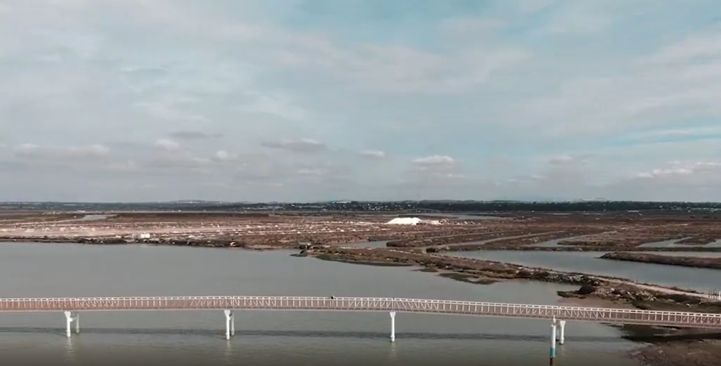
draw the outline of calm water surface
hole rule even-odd
[[[717,289],[721,289],[721,270],[696,268],[624,261],[601,259],[603,252],[551,252],[529,251],[472,251],[470,252],[455,252],[450,255],[492,260],[530,266],[559,269],[563,271],[580,272],[592,274],[621,277],[643,282],[705,291]],[[679,255],[686,255],[689,253],[675,253]]]
[[[663,248],[667,247],[672,248],[684,248],[682,247],[691,248],[716,248],[721,247],[721,240],[718,240],[711,243],[705,244],[679,244],[678,241],[680,240],[666,240],[662,241],[643,244],[638,247],[659,247]]]
[[[341,313],[236,312],[238,334],[229,343],[224,340],[224,316],[221,311],[202,312],[175,312],[81,313],[81,334],[69,340],[64,337],[64,317],[61,313],[7,314],[0,315],[0,353],[3,365],[62,364],[83,365],[116,364],[199,365],[408,365],[547,365],[549,321],[397,314],[397,343],[388,343],[389,315],[384,313],[345,314]],[[555,291],[569,287],[542,283],[511,281],[486,286],[463,283],[406,268],[373,267],[291,257],[287,251],[259,252],[241,250],[144,246],[89,246],[70,244],[15,244],[0,244],[0,296],[121,296],[144,295],[309,295],[414,297],[554,304],[559,301]],[[617,329],[597,324],[570,322],[567,326],[567,344],[559,350],[557,365],[638,365],[626,357],[627,352],[639,345],[622,339]]]
[[[647,253],[656,255],[667,256],[695,257],[716,258],[721,257],[721,252],[640,252],[643,253]]]

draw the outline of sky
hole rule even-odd
[[[583,199],[721,201],[721,8],[716,0],[665,1],[443,0],[0,0],[0,201],[156,201],[179,200],[272,201],[455,199],[579,200]]]

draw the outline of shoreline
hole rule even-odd
[[[704,268],[721,270],[721,257],[697,257],[675,256],[667,256],[644,253],[609,252],[600,257],[601,259],[645,263],[650,263],[666,265],[671,265],[696,268]]]
[[[576,286],[576,290],[566,287],[556,293],[558,302],[602,307],[721,312],[721,302],[711,301],[698,292],[632,281],[628,279],[528,266],[470,258],[453,257],[443,252],[498,250],[536,252],[619,252],[624,255],[636,252],[650,257],[662,252],[721,252],[721,246],[713,244],[721,235],[721,215],[704,217],[682,213],[631,215],[625,213],[549,215],[528,212],[509,214],[502,220],[473,220],[466,218],[438,217],[435,224],[408,226],[387,224],[397,213],[353,213],[335,214],[330,212],[302,213],[258,213],[250,215],[200,212],[188,213],[116,213],[101,220],[82,220],[85,214],[46,214],[36,211],[21,215],[5,215],[0,223],[0,242],[95,245],[133,245],[241,249],[256,251],[295,250],[296,255],[349,264],[410,268],[452,280],[478,285],[487,285],[505,280],[542,282]],[[632,329],[621,327],[622,336],[638,344],[628,356],[647,364],[669,366],[696,364],[714,364],[721,356],[721,341],[709,334],[685,334],[667,329]],[[374,241],[386,241],[386,247],[368,248],[362,244]],[[687,356],[684,348],[693,348],[693,354]],[[665,265],[678,265],[682,263],[661,263]]]
[[[490,280],[496,281],[522,279],[563,284],[579,285],[579,289],[575,291],[563,291],[558,293],[560,297],[597,298],[628,303],[638,308],[651,309],[681,309],[705,312],[712,311],[721,311],[721,303],[704,294],[694,291],[636,282],[628,279],[595,275],[583,273],[557,271],[552,269],[524,266],[508,263],[458,257],[453,257],[387,249],[341,249],[336,248],[317,251],[312,251],[308,254],[326,260],[371,265],[381,265],[385,264],[417,266],[427,271],[450,273],[443,276],[466,282],[486,283]]]
[[[579,273],[568,273],[541,268],[527,267],[505,263],[422,253],[414,251],[380,248],[376,249],[362,248],[354,249],[327,248],[319,250],[311,250],[306,255],[320,260],[335,261],[349,264],[396,267],[417,267],[416,271],[434,273],[439,276],[457,281],[481,285],[485,285],[505,280],[520,280],[566,284],[573,284],[581,286],[578,291],[558,291],[559,301],[586,306],[622,308],[638,308],[641,303],[632,301],[627,297],[637,295],[650,287],[675,292],[682,290],[637,283],[626,279],[610,278]],[[609,325],[621,330],[621,337],[633,342],[638,346],[627,352],[628,357],[646,365],[664,366],[711,365],[721,357],[721,334],[700,333],[696,334],[685,334],[681,331],[638,326],[636,331],[642,327],[641,333],[651,333],[647,335],[629,335],[628,327]],[[346,253],[374,253],[393,254],[390,259],[383,257],[367,260],[355,257],[340,258],[326,252],[331,251]],[[661,302],[657,300],[644,303],[651,308],[663,308],[670,306],[669,310],[681,308],[688,312],[690,304]],[[456,261],[482,263],[486,265],[478,272],[464,266]],[[627,285],[619,287],[617,292],[597,292],[610,284]],[[287,250],[293,248],[271,247],[258,248],[234,247],[239,249],[254,250]],[[161,243],[123,243],[118,245],[136,245],[179,246]],[[589,284],[597,288],[591,294],[577,294]],[[77,243],[69,241],[57,244],[75,244],[108,245],[96,243]],[[412,262],[403,258],[407,256],[416,259]],[[688,349],[693,350],[693,354],[685,354]],[[600,280],[610,283],[593,282]],[[634,287],[638,293],[632,291]],[[721,311],[721,307],[715,311]]]
[[[296,242],[291,242],[276,244],[259,244],[247,243],[230,240],[202,239],[198,240],[178,239],[124,239],[101,237],[6,237],[0,236],[0,242],[15,243],[79,244],[92,245],[149,245],[191,247],[226,248],[237,248],[253,250],[292,250],[301,249],[306,245],[319,249],[324,249],[352,245],[362,246],[365,242],[389,241],[381,237],[359,238],[359,240],[337,241],[309,244],[303,244]],[[418,247],[386,247],[382,249],[413,250],[425,249],[430,254],[441,254],[445,252],[468,251],[516,251],[539,252],[600,252],[639,253],[680,252],[717,253],[721,252],[721,247],[701,247],[697,246],[681,247],[635,247],[625,248],[598,246],[560,246],[556,247],[530,246],[488,246],[478,245],[468,246],[462,242],[452,244],[450,249],[439,247],[422,248]],[[683,266],[682,264],[672,263],[657,263],[659,264]]]
[[[660,366],[717,365],[721,355],[721,340],[715,339],[702,339],[698,340],[681,340],[657,341],[629,352],[628,354],[630,358],[639,361],[642,365],[655,366]]]

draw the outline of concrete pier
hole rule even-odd
[[[551,342],[549,354],[550,360],[549,364],[553,366],[556,355],[556,333],[557,327],[555,317],[551,325]]]
[[[559,339],[559,343],[560,345],[564,345],[565,341],[565,329],[566,321],[564,320],[560,320],[559,322],[560,332]]]
[[[78,313],[74,313],[70,311],[64,311],[64,314],[66,318],[66,335],[69,339],[70,338],[72,334],[71,335],[72,324],[74,321],[75,325],[75,330],[76,334],[79,334],[80,330],[79,319],[79,315]]]
[[[397,312],[393,311],[389,313],[391,320],[391,329],[390,340],[391,342],[395,342],[395,319],[396,313]]]
[[[527,304],[498,303],[457,300],[399,298],[296,296],[141,296],[137,297],[67,297],[45,298],[0,298],[0,314],[35,312],[63,312],[66,318],[66,335],[71,338],[73,322],[75,326],[75,332],[79,333],[79,312],[136,311],[190,311],[207,310],[217,312],[224,311],[226,320],[226,339],[230,339],[235,333],[233,310],[313,311],[376,312],[388,313],[391,318],[391,342],[395,341],[395,312],[411,314],[434,314],[474,316],[500,316],[508,318],[541,319],[553,319],[552,332],[551,357],[555,358],[557,331],[560,331],[560,344],[565,344],[565,322],[570,320],[599,322],[603,323],[721,330],[721,314],[671,311],[585,307]],[[557,322],[557,318],[564,319]]]
[[[234,316],[233,311],[229,310],[224,310],[224,312],[226,320],[226,340],[230,340],[231,336],[234,336],[235,334]]]

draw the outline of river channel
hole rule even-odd
[[[88,365],[105,364],[220,365],[485,365],[547,365],[550,323],[544,320],[501,319],[408,314],[399,313],[396,319],[397,341],[393,345],[388,339],[390,320],[386,313],[236,312],[237,335],[230,341],[224,340],[224,316],[221,312],[135,312],[81,313],[81,334],[69,340],[64,335],[64,317],[62,313],[0,314],[0,352],[6,365],[57,364]],[[304,258],[290,257],[291,251],[252,251],[237,249],[194,248],[138,245],[99,246],[67,244],[2,243],[0,247],[0,297],[108,296],[161,295],[300,295],[409,297],[549,304],[560,303],[555,291],[571,287],[553,284],[521,281],[510,281],[487,285],[468,284],[407,268],[377,267],[323,261],[309,257]],[[591,323],[569,322],[567,329],[567,344],[560,347],[556,365],[638,365],[628,357],[629,351],[642,345],[623,339],[621,331],[613,327]]]

